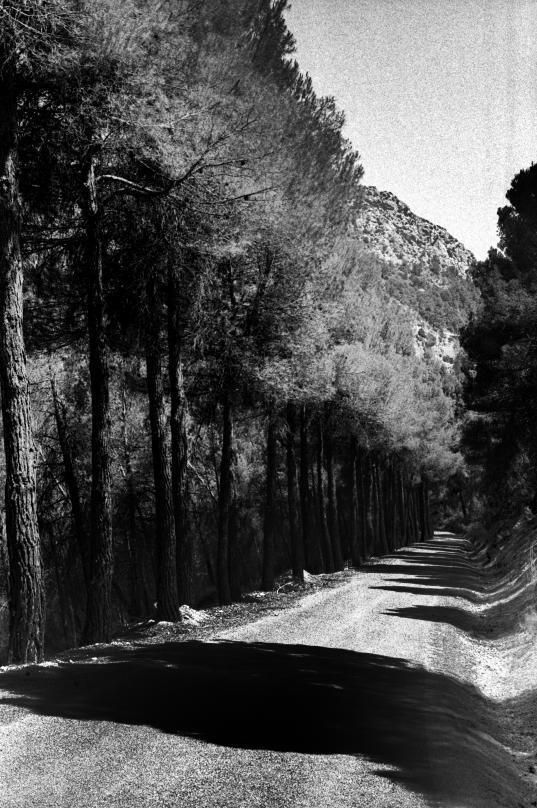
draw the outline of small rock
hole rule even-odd
[[[205,611],[200,610],[196,610],[192,608],[185,604],[180,607],[180,613],[182,622],[192,625],[198,625],[206,620],[208,615]]]

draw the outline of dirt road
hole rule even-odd
[[[0,808],[88,808],[95,806],[213,808],[312,808],[454,806],[461,808],[515,808],[532,805],[530,787],[522,784],[496,724],[496,705],[474,686],[484,678],[478,669],[486,663],[486,646],[464,636],[459,618],[474,609],[480,582],[464,541],[443,534],[429,542],[373,562],[340,587],[314,592],[290,609],[206,641],[129,647],[115,646],[76,662],[29,667],[0,674]]]

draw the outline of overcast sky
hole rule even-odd
[[[364,182],[395,193],[418,214],[447,228],[481,259],[496,241],[496,212],[516,171],[537,161],[537,0],[294,0],[286,19],[297,40],[297,58],[303,70],[311,73],[317,93],[334,95],[347,116],[346,134],[361,154],[365,171]]]

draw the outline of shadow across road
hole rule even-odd
[[[521,617],[531,608],[534,595],[534,587],[527,575],[515,576],[517,565],[513,564],[513,569],[496,569],[473,558],[469,542],[454,537],[449,541],[438,539],[416,544],[407,550],[400,552],[390,557],[404,563],[397,566],[380,561],[363,568],[367,572],[390,574],[390,578],[380,586],[376,585],[370,588],[399,593],[415,595],[413,605],[390,609],[385,613],[392,616],[452,625],[476,639],[496,639],[509,635],[520,626]],[[453,605],[433,605],[419,602],[419,596],[433,596],[458,598]],[[464,601],[482,606],[478,611],[465,608]]]
[[[456,596],[473,603],[479,602],[491,584],[491,580],[472,559],[470,547],[467,541],[454,537],[450,540],[438,538],[416,544],[407,550],[399,551],[395,554],[366,565],[360,570],[366,573],[391,575],[388,585],[376,588],[416,595]],[[386,558],[397,561],[397,565],[386,563]],[[402,576],[394,579],[394,575]]]
[[[512,775],[494,738],[496,731],[492,709],[476,689],[439,673],[430,672],[403,659],[312,646],[232,642],[187,642],[140,646],[105,648],[102,657],[50,666],[33,666],[0,674],[1,702],[39,714],[88,721],[102,721],[142,725],[228,747],[330,755],[335,754],[361,755],[383,766],[381,774],[427,796],[432,802],[475,805],[467,784],[472,772],[489,770],[503,780],[504,791]]]

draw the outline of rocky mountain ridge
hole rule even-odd
[[[444,228],[414,214],[408,206],[390,191],[379,191],[375,186],[362,186],[362,205],[356,220],[356,231],[364,245],[372,249],[386,261],[397,265],[406,264],[418,264],[431,270],[432,280],[438,285],[445,285],[446,279],[455,272],[460,278],[466,278],[469,268],[475,261],[473,254]]]
[[[444,228],[414,214],[408,206],[390,191],[379,191],[375,186],[362,186],[361,206],[355,220],[352,237],[361,254],[363,265],[374,265],[380,276],[379,281],[387,293],[415,313],[415,328],[418,340],[423,331],[430,333],[425,342],[431,342],[436,334],[438,346],[443,340],[442,333],[450,333],[449,345],[444,348],[455,348],[452,336],[457,334],[477,304],[478,294],[468,272],[476,260],[473,254]],[[449,351],[442,349],[443,354]]]

